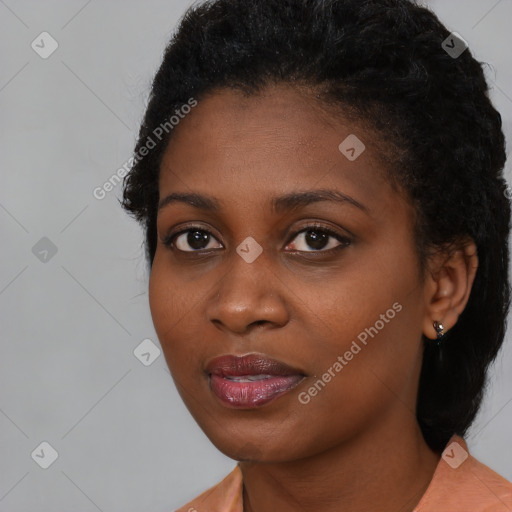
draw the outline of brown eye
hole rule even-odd
[[[294,246],[291,248],[301,252],[324,252],[342,246],[350,245],[350,240],[346,237],[331,230],[326,228],[313,226],[296,233],[295,237],[289,245]]]
[[[218,241],[216,246],[209,245],[216,240],[210,232],[206,230],[194,228],[183,231],[172,236],[170,240],[166,241],[166,245],[171,245],[183,252],[194,252],[202,250],[212,249],[222,247],[222,246]]]

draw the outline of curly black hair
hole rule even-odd
[[[189,7],[165,51],[163,61],[153,81],[150,98],[134,152],[133,165],[124,182],[122,207],[144,226],[147,262],[152,266],[157,243],[156,220],[159,197],[158,180],[161,158],[173,131],[167,116],[221,87],[237,89],[251,95],[274,83],[310,87],[320,104],[340,109],[340,114],[367,127],[377,134],[390,182],[397,183],[416,207],[415,236],[419,260],[424,271],[432,248],[445,249],[470,238],[477,246],[479,266],[467,306],[439,349],[424,337],[424,353],[418,393],[416,416],[426,442],[434,451],[442,450],[452,434],[464,435],[476,416],[485,390],[487,370],[503,343],[510,299],[508,238],[510,226],[510,198],[502,172],[506,157],[501,117],[491,104],[482,64],[476,61],[468,48],[455,58],[442,45],[451,33],[430,10],[410,0],[211,0]],[[144,150],[151,138],[152,150]]]

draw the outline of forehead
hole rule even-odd
[[[317,103],[312,96],[301,90],[282,85],[267,88],[257,95],[245,96],[242,92],[232,89],[219,89],[199,100],[198,105],[175,128],[163,158],[159,178],[160,198],[176,190],[183,192],[197,192],[219,197],[221,204],[237,203],[251,207],[265,199],[295,190],[334,188],[349,195],[358,197],[362,203],[375,203],[377,198],[394,192],[384,178],[384,174],[373,139],[373,135]],[[346,149],[348,144],[355,147],[357,159],[350,159],[339,148]]]

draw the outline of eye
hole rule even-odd
[[[164,240],[164,245],[171,247],[176,247],[179,251],[186,252],[196,252],[202,250],[207,250],[211,249],[222,248],[222,245],[217,241],[217,246],[210,244],[217,239],[207,230],[196,227],[190,228],[192,229],[183,230],[178,233],[171,235]]]
[[[348,237],[344,236],[329,228],[317,224],[313,224],[295,234],[292,242],[287,245],[300,252],[328,252],[350,245],[351,241]]]
[[[341,234],[327,227],[315,223],[295,233],[292,241],[288,243],[287,247],[298,252],[330,252],[350,245],[351,241],[348,237]],[[168,236],[163,240],[165,246],[182,252],[186,252],[190,253],[214,249],[223,248],[222,244],[220,244],[210,231],[199,226],[191,226],[176,233]]]

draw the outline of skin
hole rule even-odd
[[[175,201],[159,210],[157,221],[158,243],[149,284],[150,306],[154,325],[178,391],[196,421],[219,451],[240,462],[244,483],[244,512],[284,511],[353,512],[374,509],[377,502],[380,511],[412,511],[428,486],[441,456],[426,445],[414,415],[422,355],[422,334],[435,340],[434,319],[450,330],[465,307],[477,267],[476,246],[469,240],[452,254],[431,256],[428,273],[422,275],[413,242],[413,209],[406,197],[387,182],[372,135],[353,123],[327,115],[306,92],[276,84],[249,98],[234,90],[217,90],[200,100],[198,106],[176,127],[163,158],[159,183],[160,199],[176,191],[217,197],[221,206],[217,213]],[[300,370],[307,376],[296,388],[261,407],[248,410],[228,409],[212,394],[204,369],[206,362],[221,354],[265,354]],[[397,302],[403,307],[309,403],[302,405],[297,396],[308,389],[350,348],[352,341]],[[295,210],[274,212],[269,203],[273,196],[322,188],[337,190],[364,206],[326,201],[311,203]],[[350,240],[331,255],[321,252],[341,244],[333,236],[322,249],[307,244],[305,230],[309,221],[317,221]],[[166,236],[191,224],[212,234],[199,255],[183,235],[172,249],[162,244]],[[343,156],[337,146],[352,133],[365,143],[366,149],[354,162]],[[250,235],[264,250],[252,264],[241,258],[235,249]]]

